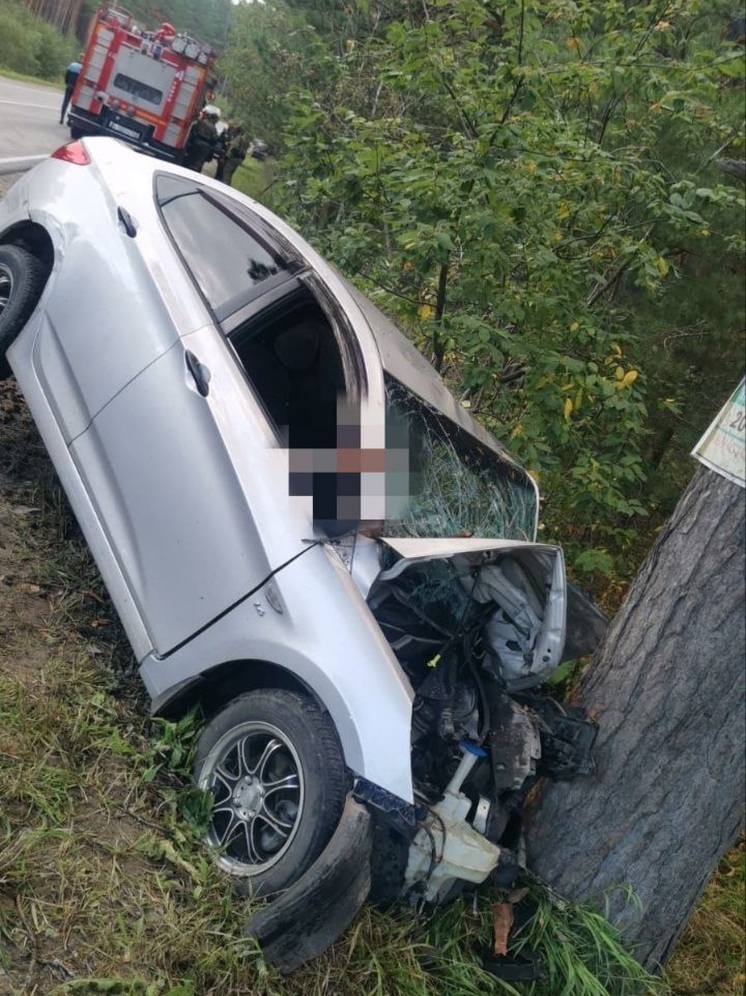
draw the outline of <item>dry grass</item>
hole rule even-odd
[[[724,857],[706,889],[679,943],[667,969],[667,977],[674,996],[742,996],[746,990],[746,935],[744,927],[746,908],[746,839],[742,838],[737,846]]]

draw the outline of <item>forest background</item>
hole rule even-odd
[[[221,47],[218,105],[270,144],[272,164],[245,170],[241,182],[286,218],[388,312],[434,362],[459,398],[530,470],[542,488],[542,538],[563,544],[574,579],[612,611],[693,472],[690,450],[738,382],[744,363],[744,20],[729,2],[555,1],[502,5],[481,0],[315,0],[230,5],[229,0],[162,0],[127,4],[148,23],[168,19]],[[36,13],[65,30],[83,32],[94,5],[74,0],[0,0],[0,66],[56,79],[80,42],[39,23]]]

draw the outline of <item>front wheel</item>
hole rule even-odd
[[[22,248],[11,245],[2,245],[0,249],[0,380],[10,375],[10,368],[5,359],[5,353],[23,328],[31,315],[40,297],[47,279],[46,268],[34,255]]]
[[[252,894],[266,896],[289,887],[314,863],[337,827],[346,795],[347,780],[341,748],[331,720],[312,700],[298,693],[279,689],[262,689],[242,695],[214,717],[205,728],[198,744],[194,768],[196,785],[213,795],[213,807],[207,841],[216,850],[219,867],[246,882]]]

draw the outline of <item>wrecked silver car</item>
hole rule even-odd
[[[332,942],[369,895],[382,902],[407,896],[438,903],[488,880],[511,881],[520,857],[520,806],[526,789],[540,772],[562,778],[589,769],[593,724],[535,691],[564,659],[589,651],[604,622],[566,583],[562,550],[535,542],[539,501],[534,481],[454,399],[431,367],[378,310],[269,210],[221,184],[137,154],[111,138],[93,138],[64,147],[21,179],[0,205],[0,361],[16,376],[124,625],[155,712],[174,715],[198,705],[206,718],[195,761],[195,781],[214,799],[208,838],[220,866],[252,893],[275,899],[248,925],[274,963],[289,971]]]

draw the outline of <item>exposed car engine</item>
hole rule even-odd
[[[404,887],[396,890],[392,860],[399,865],[401,875],[410,843],[403,834],[390,837],[385,866],[374,877],[380,901],[392,898],[395,890],[439,902],[464,889],[463,852],[459,851],[460,876],[437,875],[435,867],[447,862],[446,843],[465,819],[469,839],[458,846],[482,848],[474,833],[496,847],[499,857],[492,875],[506,881],[517,871],[521,846],[521,808],[528,791],[540,775],[566,778],[593,771],[591,751],[597,727],[583,718],[582,712],[534,690],[547,676],[546,658],[541,655],[542,625],[551,596],[552,564],[535,560],[531,568],[511,553],[488,558],[434,559],[383,572],[369,594],[368,603],[415,691],[412,719],[411,756],[415,798],[421,809],[420,831],[430,856],[421,867],[413,867],[411,856]],[[447,814],[452,809],[464,817],[449,828]]]

